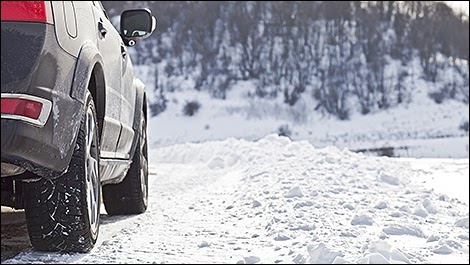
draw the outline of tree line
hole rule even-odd
[[[420,1],[171,1],[167,2],[153,1],[131,2],[103,1],[111,17],[117,15],[126,8],[149,7],[158,20],[158,28],[156,34],[135,47],[134,61],[138,64],[164,64],[164,68],[156,68],[155,89],[161,100],[153,108],[154,115],[165,109],[165,94],[175,89],[171,82],[172,77],[192,78],[195,82],[194,89],[208,91],[213,97],[225,99],[230,86],[240,80],[256,80],[256,89],[251,96],[263,98],[282,98],[285,103],[292,106],[303,96],[312,96],[317,103],[315,110],[332,114],[341,119],[348,119],[352,106],[351,101],[355,101],[363,114],[392,107],[411,100],[413,81],[421,78],[439,86],[428,94],[438,103],[450,98],[460,100],[468,104],[469,90],[469,32],[468,15],[454,13],[444,2]],[[419,69],[414,65],[418,62]]]

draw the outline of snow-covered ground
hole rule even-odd
[[[142,215],[109,217],[102,208],[100,235],[95,248],[88,254],[37,253],[30,248],[23,212],[2,209],[2,263],[462,263],[469,264],[469,133],[460,127],[469,120],[468,104],[450,100],[435,105],[424,90],[416,90],[410,102],[388,110],[364,115],[353,112],[349,121],[341,121],[314,111],[316,104],[307,94],[291,109],[280,98],[273,100],[255,99],[247,96],[255,87],[253,81],[238,82],[228,91],[227,100],[214,99],[204,92],[196,92],[190,79],[174,84],[182,88],[167,94],[168,110],[149,119],[148,128],[150,156],[149,209]],[[136,70],[146,83],[150,101],[154,100],[152,66],[138,66]],[[185,103],[195,99],[202,105],[193,117],[184,116],[182,111]],[[276,135],[282,125],[290,134],[290,139]],[[402,158],[372,157],[367,154],[386,154]],[[418,80],[417,87],[426,88],[426,84]],[[19,252],[15,258],[4,259]],[[347,150],[364,151],[356,154]]]
[[[355,151],[362,150],[373,155],[381,155],[386,153],[390,156],[405,157],[450,158],[469,158],[469,132],[462,129],[462,124],[469,121],[469,105],[455,100],[447,100],[437,105],[428,95],[430,84],[418,78],[413,85],[412,99],[408,102],[384,111],[363,115],[357,110],[352,111],[349,120],[342,121],[314,110],[318,103],[308,93],[304,93],[299,101],[292,108],[284,103],[281,96],[276,99],[265,99],[253,98],[246,95],[255,93],[256,80],[240,81],[233,85],[228,92],[226,100],[214,99],[207,93],[194,90],[194,83],[191,79],[185,80],[176,79],[169,82],[174,82],[179,89],[173,92],[166,92],[168,110],[149,120],[149,142],[152,147],[159,147],[188,142],[200,142],[210,140],[222,140],[231,137],[249,140],[257,140],[271,133],[276,133],[282,125],[291,131],[290,138],[294,140],[307,140],[316,147],[334,146]],[[153,66],[136,66],[137,75],[146,83],[149,103],[156,99],[152,89],[155,81]],[[185,116],[182,112],[186,102],[197,101],[202,105],[193,117]]]
[[[1,263],[347,263],[469,263],[469,212],[468,199],[469,159],[414,159],[371,157],[332,147],[316,148],[306,141],[294,141],[272,134],[256,141],[249,141],[232,138],[221,141],[174,145],[152,149],[150,155],[151,167],[149,209],[143,215],[110,217],[103,213],[98,243],[89,254],[62,254],[40,253],[27,248],[15,257]],[[2,249],[5,240],[15,240],[14,236],[5,239],[2,213]]]

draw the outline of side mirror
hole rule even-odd
[[[133,9],[123,11],[121,15],[120,26],[121,36],[125,41],[127,45],[131,46],[135,46],[135,41],[140,39],[144,39],[150,36],[155,29],[157,22],[155,17],[151,13],[150,9]]]

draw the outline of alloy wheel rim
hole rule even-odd
[[[89,107],[86,113],[86,122],[85,153],[85,169],[86,191],[87,205],[88,217],[91,230],[94,236],[97,232],[99,220],[99,190],[100,182],[99,184],[98,159],[98,153],[96,131],[96,124],[92,109],[93,108]]]
[[[148,162],[147,157],[148,159],[147,144],[146,140],[147,142],[146,122],[144,118],[142,118],[142,122],[141,120],[142,126],[140,144],[140,157],[141,163],[140,174],[140,178],[141,188],[143,196],[143,202],[146,207],[147,203],[148,197],[148,192],[147,188],[148,184],[148,178],[146,178],[148,170]]]

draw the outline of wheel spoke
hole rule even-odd
[[[99,189],[100,185],[99,180],[99,166],[97,158],[98,154],[96,150],[97,145],[95,136],[96,134],[95,121],[92,109],[90,107],[86,113],[86,127],[85,150],[85,174],[86,188],[88,215],[89,221],[92,231],[96,232],[98,226],[99,208]]]
[[[89,197],[89,208],[90,226],[94,227],[97,221],[98,199],[99,194],[98,193],[98,165],[97,161],[94,157],[90,156],[88,160],[89,167],[87,171],[87,185]]]
[[[93,116],[91,112],[89,110],[88,114],[87,125],[87,139],[86,144],[87,154],[91,155],[95,155],[93,153],[93,148],[95,144],[95,133],[94,135],[95,128],[95,124]]]
[[[142,193],[142,197],[144,201],[144,204],[147,205],[148,182],[147,175],[148,175],[147,146],[147,141],[146,122],[144,118],[142,118],[141,122],[141,126],[140,151],[140,180]],[[144,115],[142,112],[142,117],[144,117]]]

